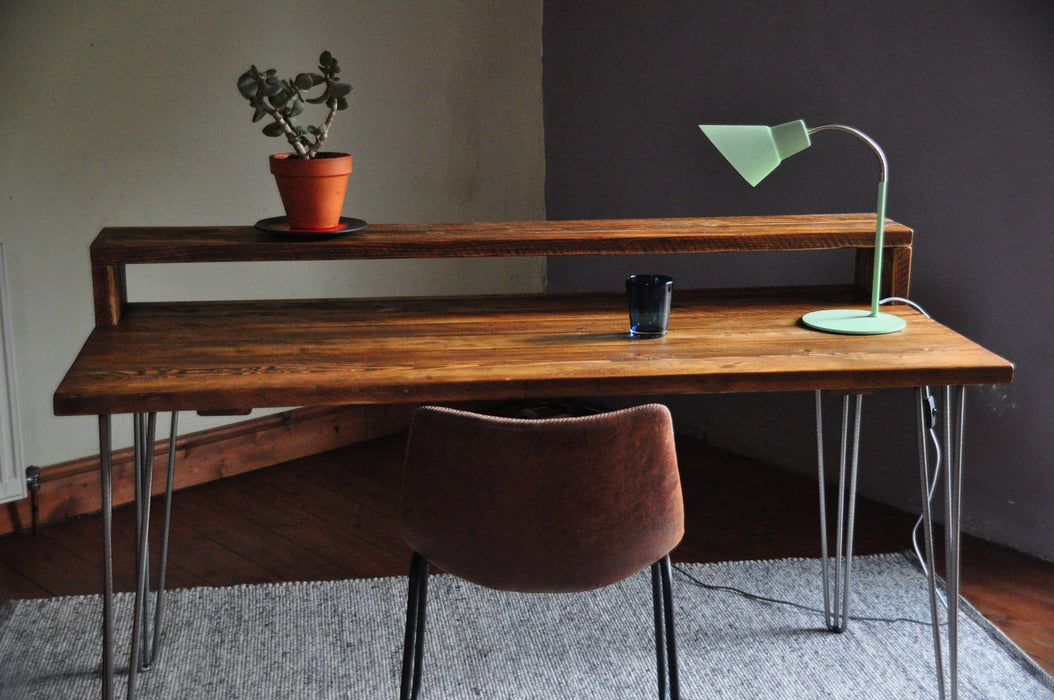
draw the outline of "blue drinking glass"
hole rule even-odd
[[[666,335],[672,300],[673,279],[667,276],[652,274],[635,274],[626,278],[626,286],[630,318],[630,336],[640,338],[657,338]]]

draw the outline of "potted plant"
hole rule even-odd
[[[254,109],[253,118],[254,123],[269,116],[271,120],[262,130],[265,135],[273,137],[285,136],[294,151],[270,156],[270,168],[275,177],[291,229],[313,231],[340,229],[340,218],[348,177],[352,170],[352,157],[348,154],[321,151],[337,111],[347,109],[351,85],[337,81],[341,67],[329,51],[323,51],[319,58],[318,73],[300,73],[292,81],[278,78],[274,69],[259,71],[254,65],[237,79],[238,90]],[[296,118],[304,112],[306,104],[323,104],[329,109],[325,120],[319,124],[306,127],[296,124]],[[304,93],[320,87],[322,92],[310,98]]]

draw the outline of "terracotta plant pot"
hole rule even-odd
[[[333,230],[339,228],[348,177],[352,171],[352,156],[347,154],[323,152],[310,159],[301,159],[290,153],[277,154],[270,157],[270,170],[274,175],[291,229],[317,231]]]

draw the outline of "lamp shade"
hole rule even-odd
[[[698,125],[703,132],[726,159],[751,186],[755,186],[779,165],[782,160],[811,146],[810,135],[819,131],[834,130],[850,133],[866,143],[879,159],[881,168],[876,215],[876,226],[872,280],[871,307],[869,311],[850,309],[825,310],[806,314],[802,320],[807,327],[827,332],[856,335],[875,335],[895,332],[905,328],[905,321],[897,315],[879,313],[886,196],[888,176],[888,164],[885,154],[875,141],[859,130],[842,125],[832,124],[808,129],[802,119],[772,127],[757,125]]]
[[[779,165],[782,160],[803,150],[812,144],[804,120],[798,120],[773,127],[757,125],[699,125],[702,131],[729,162],[751,186],[755,186]]]

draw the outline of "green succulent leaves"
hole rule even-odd
[[[239,77],[237,83],[238,91],[249,103],[253,110],[252,122],[256,122],[268,116],[274,120],[263,127],[263,134],[273,137],[285,136],[299,157],[310,158],[315,156],[326,137],[336,111],[347,109],[351,85],[338,81],[341,66],[329,51],[323,51],[319,58],[318,73],[300,73],[291,81],[278,78],[275,69],[260,72],[255,65]],[[316,126],[301,127],[295,123],[295,118],[304,112],[305,104],[325,104],[329,109],[327,120]],[[324,86],[321,92],[313,97],[306,97],[304,93],[320,86]]]
[[[262,131],[266,136],[275,137],[282,136],[284,132],[282,126],[276,122],[271,122],[264,126]]]

